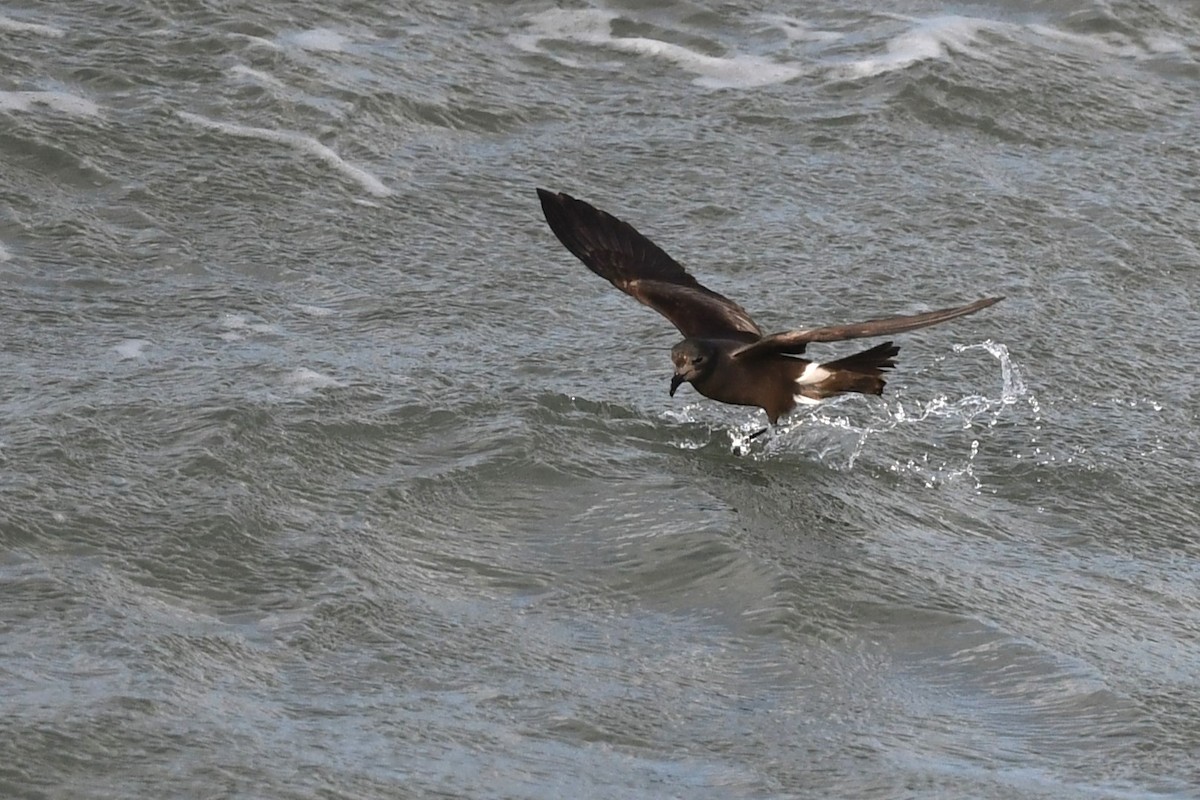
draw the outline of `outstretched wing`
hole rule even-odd
[[[609,281],[617,288],[666,317],[687,337],[754,340],[761,336],[761,331],[742,306],[706,288],[661,249],[631,226],[607,213],[564,193],[555,193],[539,188],[538,193],[547,222],[560,241],[591,270]]]
[[[828,342],[889,335],[930,326],[975,313],[1000,301],[1003,297],[988,297],[967,305],[906,316],[898,316],[848,324],[782,332],[766,336],[735,351],[733,355],[740,358],[749,358],[769,354],[802,354],[809,342]]]

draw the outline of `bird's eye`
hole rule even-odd
[[[693,361],[694,364],[702,364],[706,360],[705,356],[696,356]]]

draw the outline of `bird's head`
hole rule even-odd
[[[670,386],[670,394],[672,397],[683,382],[693,383],[706,377],[714,367],[717,357],[716,348],[705,342],[686,338],[672,349],[672,358],[675,370]]]

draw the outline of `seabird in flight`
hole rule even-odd
[[[705,287],[660,248],[628,224],[583,201],[539,188],[538,193],[548,225],[564,246],[594,272],[617,288],[666,317],[686,337],[671,349],[675,370],[670,383],[670,396],[686,381],[704,396],[722,403],[762,407],[772,425],[799,404],[812,404],[845,392],[882,395],[884,370],[893,369],[899,349],[891,340],[845,358],[824,362],[803,358],[808,344],[890,335],[934,325],[986,309],[1003,298],[990,296],[962,306],[905,316],[765,334],[740,305]]]

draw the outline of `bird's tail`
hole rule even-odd
[[[811,364],[797,380],[797,394],[812,403],[846,392],[881,395],[885,384],[884,371],[895,367],[894,359],[900,349],[889,341],[853,355],[819,365]]]

